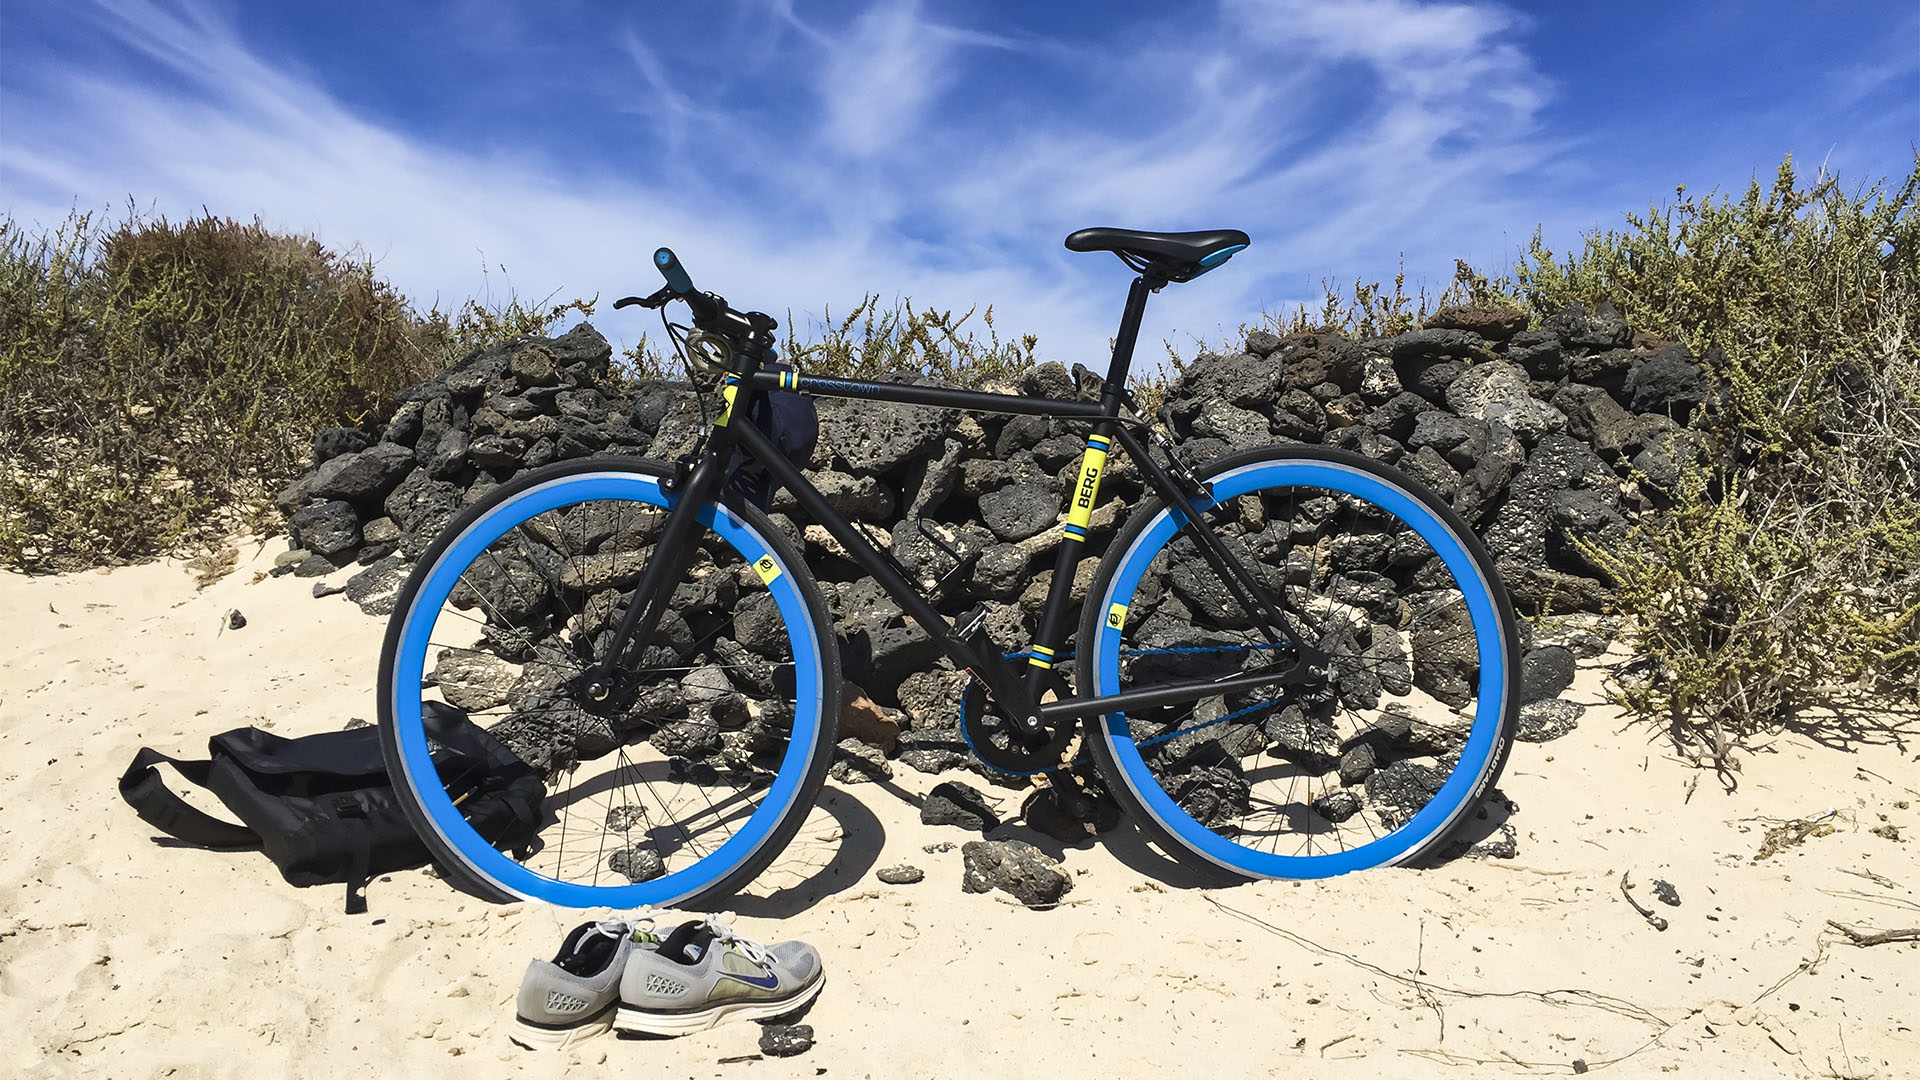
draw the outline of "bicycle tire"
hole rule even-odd
[[[575,677],[607,639],[653,548],[644,541],[678,499],[660,484],[673,470],[658,461],[624,458],[568,461],[531,470],[502,484],[458,514],[418,559],[390,617],[378,673],[381,740],[390,776],[406,812],[445,876],[467,891],[497,902],[528,899],[575,907],[703,906],[743,889],[785,849],[815,803],[835,746],[841,694],[839,654],[819,591],[794,544],[757,509],[729,498],[702,506],[692,555],[654,645],[620,666],[616,692],[594,703]],[[463,707],[550,784],[538,847],[524,862],[496,849],[461,817],[435,773],[419,715],[431,697]],[[689,791],[690,818],[667,824]],[[743,815],[737,830],[721,839],[716,830]],[[613,761],[589,780],[579,776],[608,757]],[[772,598],[772,610],[753,598],[756,586]]]
[[[1206,699],[1171,709],[1107,714],[1086,722],[1092,753],[1110,789],[1146,834],[1173,858],[1211,880],[1324,877],[1379,865],[1408,863],[1438,851],[1469,820],[1503,769],[1517,723],[1520,669],[1514,612],[1490,557],[1464,520],[1432,492],[1371,459],[1333,448],[1288,445],[1227,454],[1196,471],[1212,495],[1193,503],[1301,632],[1334,655],[1328,675],[1317,688]],[[1124,524],[1097,571],[1079,629],[1078,678],[1082,692],[1106,695],[1160,681],[1230,674],[1290,661],[1253,630],[1254,621],[1194,550],[1177,512],[1156,498]]]

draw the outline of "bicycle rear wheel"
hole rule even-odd
[[[814,803],[829,763],[840,707],[839,658],[818,591],[793,545],[755,509],[731,503],[701,506],[689,565],[673,586],[672,604],[646,650],[616,666],[613,691],[598,701],[587,693],[583,673],[608,647],[676,497],[660,485],[670,469],[656,462],[623,459],[561,462],[504,483],[458,516],[417,562],[389,622],[379,674],[382,745],[395,786],[416,829],[445,873],[469,890],[494,900],[535,899],[572,907],[692,906],[724,898],[750,882],[790,841]],[[538,839],[511,858],[470,825],[438,778],[420,716],[428,701],[459,707],[541,775],[549,787]]]
[[[1442,846],[1460,827],[1501,773],[1517,720],[1519,670],[1515,616],[1489,556],[1462,519],[1433,494],[1371,459],[1329,448],[1288,446],[1232,454],[1198,470],[1212,495],[1193,504],[1302,635],[1333,658],[1325,676],[1309,686],[1208,697],[1180,706],[1113,713],[1089,722],[1093,754],[1116,795],[1153,840],[1176,859],[1211,876],[1307,878],[1414,860]],[[1107,695],[1173,681],[1293,667],[1292,649],[1274,645],[1257,627],[1264,617],[1245,608],[1202,558],[1179,513],[1157,500],[1140,509],[1118,534],[1092,585],[1079,634],[1081,691]]]

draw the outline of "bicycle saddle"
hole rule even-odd
[[[1238,230],[1171,232],[1150,232],[1109,228],[1090,228],[1077,231],[1066,238],[1065,245],[1070,251],[1112,251],[1135,270],[1171,281],[1188,281],[1222,264],[1235,253],[1250,245],[1248,234]]]

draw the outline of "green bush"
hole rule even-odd
[[[1642,670],[1618,684],[1620,698],[1639,713],[1666,721],[1680,745],[1721,766],[1729,748],[1789,720],[1825,723],[1805,710],[1913,699],[1920,676],[1920,214],[1920,155],[1913,173],[1890,194],[1882,184],[1850,195],[1829,175],[1801,187],[1788,160],[1769,189],[1753,183],[1742,197],[1694,200],[1681,189],[1675,205],[1628,217],[1629,230],[1587,236],[1581,253],[1558,263],[1535,237],[1531,256],[1514,269],[1519,288],[1536,313],[1550,313],[1570,301],[1612,300],[1632,326],[1683,342],[1704,361],[1721,394],[1694,422],[1711,451],[1685,480],[1671,509],[1642,523],[1635,546],[1593,554],[1607,566],[1636,625]]]
[[[376,423],[388,413],[393,393],[440,369],[456,351],[543,328],[580,302],[532,312],[515,301],[495,310],[469,302],[454,319],[435,312],[420,316],[366,264],[305,239],[207,215],[177,224],[130,215],[116,226],[99,226],[90,215],[74,215],[50,232],[32,235],[10,219],[0,220],[0,563],[37,571],[69,569],[146,557],[243,522],[272,525],[268,495],[307,465],[311,438],[322,426]]]

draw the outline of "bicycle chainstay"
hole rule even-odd
[[[1078,756],[1025,771],[1010,770],[996,765],[981,754],[968,733],[967,694],[963,693],[960,703],[959,729],[973,756],[988,767],[1007,775],[1030,776],[1062,769],[1078,768],[1092,760],[1085,749]],[[1179,727],[1148,739],[1136,741],[1136,745],[1143,749],[1265,709],[1283,706],[1291,699],[1283,697],[1263,700],[1189,727]],[[1196,646],[1153,649],[1121,649],[1121,658],[1151,655],[1183,655],[1247,650],[1262,651],[1287,647],[1270,643],[1257,643],[1243,646]],[[1053,659],[1057,668],[1073,659],[1075,654],[1070,651]],[[1002,660],[1023,659],[1030,654],[1026,651],[1003,654]],[[969,678],[969,688],[980,679]]]

